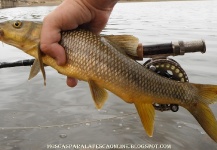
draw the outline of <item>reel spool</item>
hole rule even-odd
[[[161,58],[159,59],[150,59],[143,64],[145,67],[154,72],[164,77],[174,80],[178,82],[189,82],[188,77],[186,73],[182,67],[181,67],[179,63],[178,64],[175,60],[168,58]],[[179,105],[175,104],[163,104],[153,103],[154,108],[157,110],[162,111],[166,111],[170,110],[174,112],[177,112],[179,109]]]

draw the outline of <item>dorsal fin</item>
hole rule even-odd
[[[120,51],[124,51],[129,55],[134,56],[138,56],[137,53],[137,48],[139,43],[139,39],[131,35],[105,35],[101,36],[103,37],[112,45],[117,49]]]

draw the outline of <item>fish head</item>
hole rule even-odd
[[[42,23],[30,21],[11,20],[11,21],[0,22],[0,41],[2,41],[2,42],[16,47],[24,51],[25,52],[32,49],[38,45],[40,39],[40,35]]]

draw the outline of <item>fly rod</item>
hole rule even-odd
[[[33,63],[35,59],[27,59],[25,60],[21,60],[13,62],[0,62],[0,68],[7,68],[11,67],[26,66],[31,66]]]
[[[206,46],[204,41],[202,40],[199,40],[197,41],[184,42],[182,41],[167,43],[151,45],[145,45],[139,44],[137,49],[134,51],[126,51],[127,54],[133,59],[137,60],[141,60],[144,58],[160,58],[170,56],[174,56],[183,55],[186,53],[198,52],[205,53],[206,51]],[[26,60],[22,60],[14,62],[0,62],[0,68],[16,67],[21,66],[30,66],[33,64],[34,60],[35,59],[28,59]]]

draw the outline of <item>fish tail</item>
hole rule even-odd
[[[213,85],[197,84],[191,84],[194,86],[198,89],[198,93],[201,98],[199,101],[203,102],[201,103],[211,104],[217,102],[217,85]]]
[[[217,86],[213,85],[208,85],[196,84],[192,84],[198,89],[198,93],[200,98],[198,102],[198,103],[191,105],[184,105],[183,107],[187,109],[195,118],[202,127],[211,138],[216,142],[217,142],[217,122],[215,117],[212,111],[209,107],[208,104],[211,104],[217,101]]]

